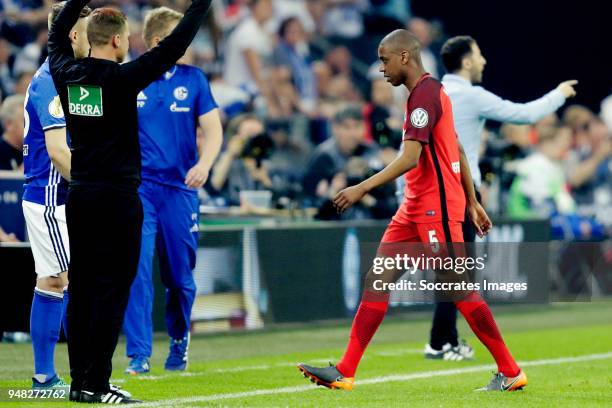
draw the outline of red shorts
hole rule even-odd
[[[394,218],[388,225],[381,240],[377,253],[384,256],[391,257],[404,254],[415,256],[422,254],[432,257],[445,257],[450,254],[457,255],[463,254],[463,244],[452,244],[446,245],[449,241],[446,236],[450,234],[450,242],[457,243],[463,243],[462,222],[451,221],[447,223],[447,228],[444,228],[444,223],[440,222],[426,223],[417,223],[406,221],[399,221]]]
[[[393,218],[388,225],[381,240],[382,243],[411,242],[432,243],[437,242],[444,243],[449,242],[446,235],[444,227],[442,222],[427,223],[399,222]],[[462,223],[455,221],[449,221],[447,230],[450,235],[450,242],[463,242]]]

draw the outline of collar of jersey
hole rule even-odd
[[[172,68],[164,74],[164,79],[167,80],[171,79],[173,77],[177,70],[177,65],[174,65],[173,68]]]

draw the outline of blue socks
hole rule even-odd
[[[41,379],[42,375],[46,376],[42,382],[46,381],[52,378],[56,375],[54,364],[54,354],[55,346],[59,338],[63,312],[63,298],[62,294],[35,288],[31,311],[30,322],[30,328],[34,355],[35,371],[36,377]]]

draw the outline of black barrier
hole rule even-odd
[[[196,331],[214,331],[238,328],[258,328],[266,324],[294,322],[350,317],[358,305],[363,287],[363,277],[371,265],[386,222],[362,222],[312,223],[296,225],[233,227],[203,227],[194,275],[197,287],[197,296],[192,315]],[[528,297],[520,290],[485,290],[483,294],[491,302],[544,302],[550,300],[589,300],[591,288],[597,286],[605,293],[612,290],[609,263],[605,263],[606,244],[548,243],[548,222],[538,220],[518,222],[497,219],[487,244],[479,244],[474,250],[488,252],[490,269],[484,277],[490,282],[526,283],[529,288]],[[11,297],[3,297],[8,313],[3,313],[3,326],[10,318],[12,329],[27,330],[29,309],[35,277],[30,248],[1,246],[0,263]],[[432,302],[431,298],[419,299],[396,290],[391,297],[391,310],[399,313]],[[155,330],[164,330],[163,308],[164,290],[159,279],[155,278],[156,298],[154,312]],[[552,299],[547,298],[552,288],[556,296]],[[525,271],[539,271],[533,275]]]

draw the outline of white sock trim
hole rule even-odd
[[[45,295],[55,297],[61,299],[63,299],[63,292],[55,292],[41,289],[37,287],[35,287],[33,291],[38,292]]]

